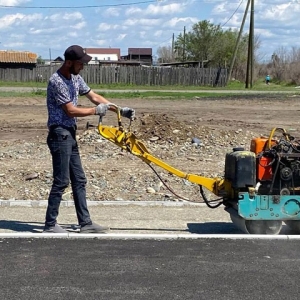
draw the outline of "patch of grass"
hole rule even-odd
[[[0,87],[24,87],[41,88],[46,88],[47,84],[46,82],[34,82],[36,81],[28,82],[14,82],[0,81]]]
[[[214,98],[231,97],[238,96],[238,94],[228,93],[210,93],[204,92],[206,93],[192,92],[174,92],[152,91],[137,91],[131,92],[133,91],[123,92],[115,92],[104,92],[103,93],[99,92],[97,93],[108,99],[121,99],[119,98],[130,99],[139,98],[141,99],[146,98],[169,99],[181,99]],[[15,91],[0,91],[0,97],[41,97],[46,98],[46,90],[37,89],[30,92],[19,91],[21,92]]]
[[[45,98],[46,96],[46,90],[33,90],[32,92],[22,91],[0,91],[0,97],[41,97]]]
[[[142,85],[122,84],[98,84],[100,85],[94,84],[90,84],[89,86],[93,89],[120,90],[155,90],[159,91],[160,90],[206,90],[215,89],[211,86],[195,86],[175,85],[156,86],[150,85]]]
[[[216,91],[212,90],[204,92],[198,91],[179,91],[158,91],[154,90],[150,91],[141,91],[143,90],[135,91],[109,91],[101,92],[101,89],[96,92],[108,99],[162,99],[160,100],[166,99],[170,100],[191,99],[211,98],[222,99],[247,98],[251,99],[255,96],[266,97],[278,97],[279,94],[271,91],[267,93],[263,93],[258,90],[253,92],[249,91],[240,91],[234,90],[230,91],[222,90]],[[37,97],[46,98],[46,89],[32,89],[32,91],[0,91],[0,97]],[[281,93],[280,94],[282,98],[284,94],[288,95],[290,93],[286,91]]]
[[[244,94],[262,91],[272,94],[272,92],[277,93],[299,93],[295,86],[282,83],[277,83],[271,80],[271,85],[266,85],[263,78],[261,78],[254,83],[253,88],[245,89],[245,83],[236,80],[231,82],[225,87],[218,87],[214,88],[210,86],[184,86],[180,85],[170,86],[142,86],[126,84],[115,84],[103,85],[91,84],[90,87],[98,93],[108,98],[114,99],[115,98],[152,98],[185,99],[190,99],[196,97],[203,97],[208,98],[217,97],[217,98],[230,96],[232,97],[239,92]],[[0,91],[0,96],[5,97],[24,97],[37,96],[46,97],[46,92],[47,82],[0,82],[0,87],[24,87],[33,89],[29,92],[25,91],[18,91],[8,92]]]
[[[237,80],[236,81],[232,81],[224,88],[219,88],[217,89],[232,90],[244,90],[265,91],[275,92],[280,91],[295,91],[295,85],[288,84],[272,80],[271,81],[270,85],[266,85],[264,78],[259,78],[258,80],[253,83],[253,87],[248,89],[245,88],[245,83]]]
[[[98,93],[108,99],[115,99],[122,98],[126,99],[131,98],[142,98],[140,99],[146,98],[175,100],[184,99],[210,98],[238,97],[240,94],[229,93],[223,92],[225,93],[203,92],[203,93],[194,91],[184,92],[177,91],[179,92],[147,91],[138,91],[134,92],[102,92],[104,93],[98,92]]]
[[[36,96],[41,96],[46,97],[47,92],[46,91],[46,90],[40,88],[34,89],[32,89],[34,90],[30,93]]]

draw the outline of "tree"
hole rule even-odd
[[[43,57],[39,56],[38,56],[37,60],[37,64],[42,65],[46,64],[45,63],[45,60],[41,58]]]
[[[205,20],[193,25],[191,32],[187,32],[185,36],[181,33],[177,36],[175,43],[175,47],[178,59],[181,60],[183,51],[185,52],[186,59],[201,61],[209,61],[211,66],[217,67],[221,66],[226,67],[232,58],[238,35],[238,31],[230,29],[224,31],[220,25],[215,25],[206,20]],[[244,61],[247,57],[248,35],[243,35],[239,47],[237,58]]]
[[[159,47],[157,50],[158,59],[158,63],[166,63],[173,62],[174,60],[174,54],[171,46],[162,46],[164,47]]]

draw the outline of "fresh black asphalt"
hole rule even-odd
[[[157,299],[161,300],[180,299],[227,299],[233,300],[262,299],[266,300],[299,299],[299,289],[298,285],[300,269],[299,256],[300,240],[267,240],[251,239],[247,240],[223,239],[173,240],[116,240],[84,239],[17,239],[0,239],[0,299],[18,300],[23,299],[62,299],[67,300],[86,299]]]

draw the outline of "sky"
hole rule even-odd
[[[85,48],[95,47],[106,48],[121,48],[121,55],[128,55],[128,48],[145,47],[153,49],[153,55],[157,56],[157,48],[165,46],[171,46],[173,33],[176,38],[186,27],[186,32],[192,31],[192,26],[200,21],[207,20],[216,25],[221,25],[222,29],[240,29],[246,6],[247,0],[232,0],[226,1],[216,0],[80,0],[0,0],[0,50],[30,51],[36,53],[44,59],[54,59],[59,56],[63,57],[64,50],[70,45],[77,44]],[[260,42],[259,56],[260,60],[269,61],[272,54],[280,49],[300,48],[300,0],[254,0],[254,32]],[[245,34],[249,31],[249,12],[243,29]]]

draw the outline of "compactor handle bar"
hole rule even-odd
[[[121,107],[118,106],[118,105],[111,103],[109,105],[110,108],[114,108],[112,109],[116,112],[117,116],[118,126],[121,127],[122,127],[121,120]],[[99,125],[103,123],[102,122],[103,116],[99,116]]]
[[[123,127],[121,121],[121,108],[113,104],[112,106],[117,114],[118,122],[118,127],[107,126],[102,124],[102,116],[99,120],[98,130],[100,135],[118,146],[143,160],[146,163],[150,165],[152,163],[162,168],[176,176],[183,178],[191,182],[202,186],[206,188],[218,196],[225,197],[230,195],[232,191],[230,183],[223,179],[219,178],[209,178],[193,174],[185,173],[173,167],[161,160],[151,154],[150,153],[142,141],[138,139],[134,133],[130,129],[126,130]]]

